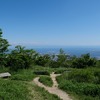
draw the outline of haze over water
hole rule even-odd
[[[100,46],[54,46],[56,47],[52,46],[39,46],[41,47],[37,46],[39,47],[30,46],[26,46],[26,48],[31,48],[35,50],[41,54],[58,54],[61,47],[63,49],[66,54],[73,56],[74,55],[79,56],[83,54],[90,53],[91,57],[97,57],[95,58],[100,59]]]

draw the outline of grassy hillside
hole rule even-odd
[[[37,75],[34,74],[34,71],[41,71],[41,70],[43,71],[48,70],[48,72],[51,72],[52,69],[50,70],[49,71],[47,67],[47,69],[39,66],[35,66],[32,68],[28,69],[18,70],[17,72],[13,72],[11,71],[9,72],[13,75],[10,78],[6,79],[0,79],[0,100],[60,100],[57,96],[50,94],[42,88],[39,87],[32,82],[33,78],[35,78]],[[5,72],[10,70],[8,69],[5,69],[1,70],[1,72]]]
[[[9,80],[0,79],[0,100],[29,100],[29,96],[30,96],[28,88],[27,83],[20,81],[18,81],[14,80],[16,81],[11,80],[7,79]]]
[[[41,72],[44,74],[43,72],[50,73],[47,75],[40,75],[40,81],[44,84],[48,86],[52,86],[52,81],[50,78],[49,74],[54,71],[56,73],[61,73],[62,75],[57,77],[57,80],[59,84],[59,88],[60,88],[70,94],[74,97],[76,97],[72,100],[100,100],[100,70],[97,66],[97,68],[87,68],[83,69],[69,68],[68,69],[64,68],[51,68],[38,66],[34,66],[31,68],[27,69],[23,69],[16,71],[18,72],[11,71],[7,68],[5,69],[1,69],[0,72],[4,72],[9,71],[12,75],[10,78],[6,79],[0,79],[0,100],[4,99],[5,100],[60,100],[57,96],[50,94],[42,88],[39,87],[32,82],[33,78],[37,77],[39,75],[37,74],[33,73],[36,72]]]

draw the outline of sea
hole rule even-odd
[[[26,46],[27,49],[32,49],[36,51],[41,54],[59,54],[59,50],[62,49],[63,49],[65,53],[71,56],[76,55],[74,56],[80,57],[81,55],[89,53],[91,57],[96,57],[94,58],[100,59],[100,46]]]

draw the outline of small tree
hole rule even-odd
[[[69,59],[66,59],[70,56],[68,55],[66,55],[64,51],[61,49],[60,48],[59,54],[57,56],[57,62],[60,68],[61,67],[68,67],[67,64],[68,66],[67,62],[68,64],[67,60]]]
[[[5,53],[8,49],[9,44],[7,40],[2,38],[2,34],[3,34],[2,30],[0,28],[0,66],[4,66],[6,63],[6,57]]]
[[[36,59],[35,60],[35,64],[42,66],[48,67],[50,63],[51,59],[49,54],[44,54],[46,55],[38,55]]]
[[[25,69],[31,67],[31,66],[34,62],[34,60],[36,56],[36,52],[34,50],[24,49],[26,48],[19,45],[15,47],[15,50],[12,50],[11,54],[9,55],[8,66],[9,66],[11,70],[17,71],[19,69]]]
[[[9,44],[7,40],[2,38],[2,34],[3,34],[2,30],[0,28],[0,54],[1,54],[5,53],[8,49]]]

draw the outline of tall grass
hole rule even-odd
[[[40,76],[39,81],[45,85],[51,87],[52,87],[53,83],[51,78],[48,76]]]
[[[35,77],[37,76],[33,73],[33,69],[21,69],[23,70],[19,70],[18,72],[11,72],[12,76],[11,75],[11,80],[15,80],[26,81],[32,81],[34,77]]]
[[[76,81],[77,82],[84,82],[87,83],[85,82],[89,83],[100,84],[100,69],[96,68],[90,68],[92,69],[88,68],[86,69],[76,69],[70,72],[66,77],[68,80]]]
[[[29,91],[26,83],[19,81],[6,80],[0,79],[0,100],[29,100]]]

